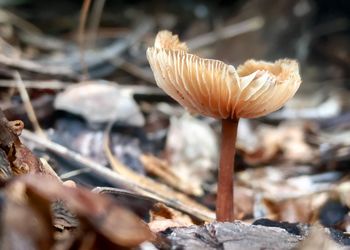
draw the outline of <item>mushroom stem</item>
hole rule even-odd
[[[237,130],[239,119],[238,118],[234,119],[222,119],[221,145],[221,149],[219,171],[218,182],[218,186],[216,206],[216,219],[221,222],[228,221],[232,221],[234,218],[234,210],[233,212],[234,198],[233,180],[234,168],[235,146],[236,140]]]

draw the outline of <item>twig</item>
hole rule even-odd
[[[7,41],[0,37],[0,53],[6,56],[11,57],[19,57],[21,53],[19,50],[7,42]]]
[[[10,67],[14,67],[34,72],[48,75],[52,75],[59,76],[59,75],[72,78],[75,78],[75,74],[70,69],[66,67],[56,66],[50,66],[46,65],[44,66],[33,61],[28,60],[24,59],[11,58],[0,54],[0,64],[3,64]]]
[[[264,24],[264,19],[261,17],[254,17],[241,22],[226,26],[219,30],[211,32],[201,35],[189,40],[186,42],[188,46],[191,50],[196,50],[202,47],[207,46],[220,40],[231,38],[238,35],[245,33],[251,32],[260,29]]]
[[[118,68],[123,61],[118,59],[122,53],[139,41],[142,37],[153,29],[154,25],[154,20],[150,18],[143,18],[138,22],[136,27],[132,28],[132,32],[124,35],[123,38],[115,37],[115,41],[109,45],[102,48],[88,49],[84,51],[84,62],[89,70],[106,62],[109,63],[113,63],[114,68]],[[63,65],[68,68],[75,72],[81,73],[84,70],[81,64],[81,56],[79,50],[74,50],[73,52],[68,54],[62,59],[55,60],[55,65]]]
[[[25,32],[22,32],[18,34],[21,40],[22,41],[26,44],[43,50],[62,50],[60,51],[71,49],[75,46],[72,42],[68,41],[62,40],[56,37],[52,37],[48,35],[41,34],[37,34]],[[52,57],[49,58],[52,59]]]
[[[24,31],[31,33],[37,34],[41,34],[42,33],[40,29],[33,25],[33,24],[18,16],[13,13],[3,9],[0,9],[0,22],[3,23],[10,23],[17,27],[18,28],[23,30]]]
[[[123,195],[136,198],[141,198],[152,202],[155,203],[160,202],[156,199],[154,199],[148,196],[146,196],[127,190],[118,188],[108,187],[96,187],[92,189],[92,192],[100,194],[108,194]]]
[[[45,132],[44,132],[40,126],[34,110],[32,105],[30,101],[30,98],[26,89],[18,72],[19,71],[15,71],[14,76],[16,81],[15,81],[21,97],[24,104],[25,109],[27,113],[27,115],[33,126],[36,133],[40,136],[45,138],[46,136]]]
[[[88,70],[87,66],[85,62],[85,48],[86,50],[85,43],[86,43],[85,36],[85,29],[88,12],[91,4],[91,0],[83,0],[83,4],[81,9],[79,23],[78,36],[80,52],[80,59],[81,67],[83,70],[83,76],[86,80],[88,77]]]
[[[160,197],[149,190],[140,186],[137,184],[132,182],[124,177],[100,164],[95,162],[90,159],[70,150],[63,146],[36,135],[28,130],[24,129],[21,136],[25,139],[35,143],[45,148],[50,151],[63,157],[67,159],[73,160],[81,165],[81,167],[89,169],[96,174],[104,178],[110,182],[114,185],[128,189],[146,196],[156,200],[162,202],[172,208],[177,209],[193,216],[201,220],[208,221],[212,221],[215,217],[212,212],[207,212],[207,209],[201,210],[195,209],[191,207],[183,205],[183,204],[176,200],[173,199],[176,197]]]
[[[214,218],[214,214],[210,210],[194,201],[185,195],[181,193],[177,192],[165,185],[159,183],[145,176],[140,175],[130,169],[122,163],[116,158],[115,158],[110,150],[109,141],[109,134],[114,122],[110,122],[106,128],[104,135],[104,140],[103,144],[106,155],[113,169],[119,173],[127,179],[131,180],[136,183],[144,190],[149,190],[152,194],[154,198],[174,208],[184,212],[188,214],[193,215],[203,220],[207,220],[210,218]]]
[[[24,129],[21,135],[25,140],[31,141],[63,157],[63,158],[72,160],[80,164],[84,168],[89,169],[112,183],[117,186],[122,186],[129,189],[133,190],[137,190],[136,185],[135,185],[127,180],[123,179],[120,175],[104,166],[97,163],[88,158],[76,153],[61,145],[51,141],[45,138],[39,137],[33,133],[28,130]]]
[[[124,61],[120,64],[116,66],[120,66],[121,69],[134,76],[140,79],[149,83],[154,84],[156,83],[153,76],[152,72],[149,70],[145,70],[138,66],[138,65],[125,61]]]
[[[144,167],[147,173],[160,177],[163,182],[176,189],[186,194],[198,196],[203,195],[203,191],[200,187],[196,185],[192,185],[192,183],[184,181],[175,173],[174,169],[170,167],[166,161],[149,154],[150,155],[141,155],[140,160]]]
[[[60,178],[63,179],[69,179],[76,176],[84,173],[88,173],[92,171],[89,169],[78,169],[76,170],[70,171],[60,175]]]
[[[103,62],[110,61],[116,58],[127,49],[132,46],[138,41],[153,28],[154,24],[153,19],[146,18],[142,19],[137,27],[133,29],[134,31],[121,40],[119,39],[110,45],[102,49],[98,50],[89,50],[85,51],[85,55],[84,57],[86,65],[89,68],[94,67],[103,63]],[[70,58],[66,58],[64,63],[68,63],[73,70],[78,72],[83,70],[79,64],[79,60],[74,53]]]
[[[159,88],[155,86],[154,87],[150,86],[136,85],[119,85],[115,82],[107,82],[113,84],[117,84],[119,89],[124,92],[128,92],[132,95],[145,96],[162,96],[166,97],[167,95]],[[41,89],[49,89],[58,90],[66,88],[76,83],[72,82],[67,82],[52,80],[45,81],[37,80],[21,80],[26,88]],[[12,80],[0,80],[0,87],[17,87],[16,82]],[[105,83],[108,81],[102,81]]]
[[[22,80],[22,82],[25,87],[25,88],[42,89],[56,89],[58,90],[63,89],[67,87],[72,84],[74,83],[70,82],[64,82],[53,80],[44,81],[36,80],[35,81],[31,80]],[[3,87],[16,87],[16,82],[12,80],[0,80],[0,88]]]
[[[92,48],[95,47],[96,40],[97,36],[98,29],[100,22],[103,9],[105,4],[105,0],[95,0],[93,4],[91,17],[90,22],[90,26],[88,34],[89,34],[88,39],[88,48]]]

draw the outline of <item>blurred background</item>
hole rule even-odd
[[[282,109],[266,117],[240,123],[237,147],[236,215],[238,219],[249,221],[264,217],[276,220],[310,223],[319,221],[324,225],[346,232],[350,229],[349,165],[350,161],[350,2],[345,0],[333,1],[292,0],[284,1],[261,0],[235,1],[122,1],[99,0],[70,1],[0,0],[0,106],[9,120],[19,119],[24,121],[26,128],[34,131],[36,136],[43,136],[102,165],[117,170],[108,154],[112,154],[122,165],[133,173],[166,185],[210,209],[214,209],[217,170],[219,122],[213,119],[189,115],[169,97],[157,87],[145,55],[147,47],[152,46],[157,32],[166,28],[187,42],[191,52],[206,58],[214,58],[236,66],[251,58],[273,61],[280,58],[293,58],[299,61],[303,83],[296,96]],[[85,169],[64,156],[41,147],[24,137],[24,141],[40,156],[46,158],[63,179],[73,179],[79,184],[89,187],[115,185]],[[133,175],[126,175],[133,182]]]

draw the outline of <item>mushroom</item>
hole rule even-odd
[[[222,123],[221,146],[216,207],[216,220],[221,221],[230,221],[234,219],[233,209],[234,205],[233,192],[233,183],[235,146],[238,123],[240,118],[254,118],[266,115],[279,109],[292,97],[300,86],[301,81],[297,62],[289,59],[278,60],[273,63],[262,61],[249,60],[235,69],[232,65],[228,65],[219,60],[205,59],[189,53],[186,44],[180,42],[177,36],[168,31],[160,31],[156,37],[154,47],[147,48],[147,57],[154,75],[157,85],[184,107],[190,112],[220,119]]]

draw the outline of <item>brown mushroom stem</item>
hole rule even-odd
[[[234,201],[233,177],[234,171],[234,167],[235,147],[237,131],[238,123],[239,119],[222,119],[221,145],[221,149],[219,171],[218,182],[218,186],[216,206],[216,219],[221,222],[228,221],[232,221],[234,218],[234,213],[233,209]]]

